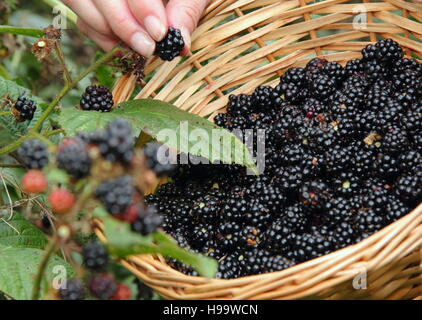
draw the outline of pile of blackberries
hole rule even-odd
[[[281,270],[358,242],[408,213],[422,201],[422,66],[415,59],[403,58],[403,51],[395,41],[386,39],[362,49],[362,58],[349,61],[345,66],[318,58],[313,59],[303,68],[297,67],[287,70],[276,87],[260,86],[250,95],[230,95],[226,113],[217,115],[216,124],[227,129],[265,129],[266,135],[265,173],[258,177],[247,175],[245,169],[235,165],[180,165],[178,174],[147,200],[163,214],[164,228],[180,245],[219,260],[218,278],[232,278]],[[196,274],[188,267],[171,260],[170,265],[190,275]]]

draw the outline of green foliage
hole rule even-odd
[[[31,299],[35,275],[38,269],[39,265],[44,253],[42,250],[33,248],[21,248],[2,246],[0,244],[0,291],[13,299],[22,300],[27,300]],[[51,285],[54,277],[58,276],[61,271],[65,270],[67,274],[67,278],[70,278],[75,274],[70,265],[58,256],[52,256],[46,268],[44,280],[41,285],[41,289],[44,295]]]
[[[161,142],[182,152],[204,157],[212,162],[219,161],[226,163],[236,163],[256,170],[255,166],[251,156],[244,144],[234,135],[228,131],[215,126],[212,122],[198,116],[182,110],[168,103],[157,100],[146,99],[144,100],[135,100],[122,103],[110,113],[89,112],[76,109],[66,109],[62,111],[59,122],[68,135],[73,135],[77,132],[82,131],[92,132],[104,126],[114,118],[122,117],[130,121],[136,134],[142,131]],[[175,139],[168,139],[162,133],[166,131],[175,133]],[[212,141],[213,134],[217,134],[221,137],[216,143]],[[215,148],[216,144],[220,144],[221,149]],[[184,134],[184,125],[188,134]],[[226,141],[230,143],[220,143]]]
[[[131,231],[128,223],[120,222],[111,218],[104,219],[105,227],[105,235],[107,238],[107,245],[109,252],[118,257],[123,258],[136,254],[161,254],[168,257],[174,258],[190,266],[203,276],[208,277],[213,277],[217,269],[217,261],[188,251],[179,247],[175,241],[163,233],[157,232],[151,235],[143,237],[138,234]]]
[[[39,29],[27,28],[23,28],[10,26],[0,25],[0,33],[7,33],[32,37],[39,38],[43,36],[43,30]]]
[[[0,219],[0,245],[7,246],[11,246],[17,248],[29,248],[44,249],[47,243],[47,240],[45,236],[39,229],[29,222],[20,214],[14,214],[13,219],[6,222]]]

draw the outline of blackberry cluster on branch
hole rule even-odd
[[[110,112],[114,104],[113,100],[113,96],[111,92],[105,87],[101,85],[99,86],[93,85],[87,87],[81,98],[80,102],[80,106],[82,110],[91,111],[106,112]]]
[[[28,98],[23,95],[21,95],[17,100],[14,105],[12,109],[14,115],[17,122],[20,122],[29,121],[33,119],[37,106],[33,99]]]
[[[180,56],[184,47],[185,43],[181,33],[179,29],[176,29],[172,27],[169,27],[167,35],[160,41],[156,43],[155,55],[160,57],[163,60],[167,61],[171,61],[178,56]]]
[[[421,66],[415,59],[403,58],[402,49],[391,38],[363,48],[362,58],[350,61],[343,67],[337,63],[318,58],[313,59],[303,68],[292,68],[286,71],[275,88],[260,85],[252,94],[230,95],[226,114],[217,114],[214,123],[226,129],[265,129],[265,172],[258,177],[247,175],[245,170],[233,165],[180,164],[176,176],[145,201],[154,206],[163,217],[163,228],[182,246],[219,260],[218,277],[225,279],[281,270],[350,245],[365,238],[406,214],[422,201],[422,147]],[[191,275],[197,275],[189,267],[170,261],[174,268]],[[255,140],[253,153],[257,155],[257,144]]]
[[[171,150],[166,146],[159,143],[149,143],[143,148],[143,152],[146,158],[146,163],[149,168],[154,171],[157,176],[160,177],[166,176],[170,176],[174,173],[177,168],[176,164],[172,163],[171,154]]]
[[[29,169],[41,169],[48,164],[49,160],[49,154],[47,148],[44,143],[39,140],[35,139],[30,139],[23,142],[23,143],[19,148],[17,152],[19,158],[25,166]]]

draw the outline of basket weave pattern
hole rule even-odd
[[[422,59],[422,6],[410,1],[397,0],[369,1],[326,0],[322,1],[296,0],[287,1],[273,0],[213,0],[209,6],[192,38],[192,53],[185,59],[179,58],[165,63],[155,58],[147,64],[146,74],[151,75],[136,98],[153,98],[171,102],[180,108],[211,119],[226,107],[228,94],[251,93],[258,85],[277,85],[279,75],[292,66],[303,66],[313,57],[318,56],[344,64],[348,60],[360,57],[360,50],[366,45],[381,37],[394,38],[405,50],[405,54]],[[325,299],[422,299],[422,204],[411,213],[360,243],[282,271],[230,280],[210,279],[187,276],[169,267],[162,257],[148,255],[134,256],[122,262],[126,267],[163,297],[171,299],[294,299],[312,298]],[[114,95],[118,103],[129,99],[135,88],[135,77],[123,76],[114,88]],[[355,289],[352,283],[365,274],[367,276],[366,289]],[[98,229],[98,235],[105,241],[104,237]],[[365,16],[367,24],[361,24]]]

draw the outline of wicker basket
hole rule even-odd
[[[151,97],[170,102],[183,109],[211,119],[219,112],[224,111],[228,93],[249,93],[256,87],[264,83],[274,86],[284,70],[293,66],[303,66],[310,59],[317,55],[332,61],[344,62],[359,57],[363,46],[381,37],[393,38],[405,48],[405,54],[421,59],[422,49],[422,6],[415,3],[401,0],[373,1],[366,0],[360,1],[331,0],[321,1],[297,0],[288,1],[271,0],[216,0],[211,2],[193,36],[192,53],[182,63],[180,58],[166,64],[157,58],[148,63],[146,73],[151,76],[136,98]],[[162,296],[170,299],[389,299],[422,299],[422,204],[411,213],[360,243],[282,271],[230,280],[210,279],[187,276],[169,267],[163,258],[149,255],[133,256],[122,262],[128,269]],[[118,103],[129,99],[135,89],[135,79],[131,77],[122,77],[116,86],[114,93]],[[367,275],[366,289],[354,289],[353,282]],[[366,10],[367,23],[362,26],[362,14]],[[99,230],[98,235],[105,241],[103,236]]]

